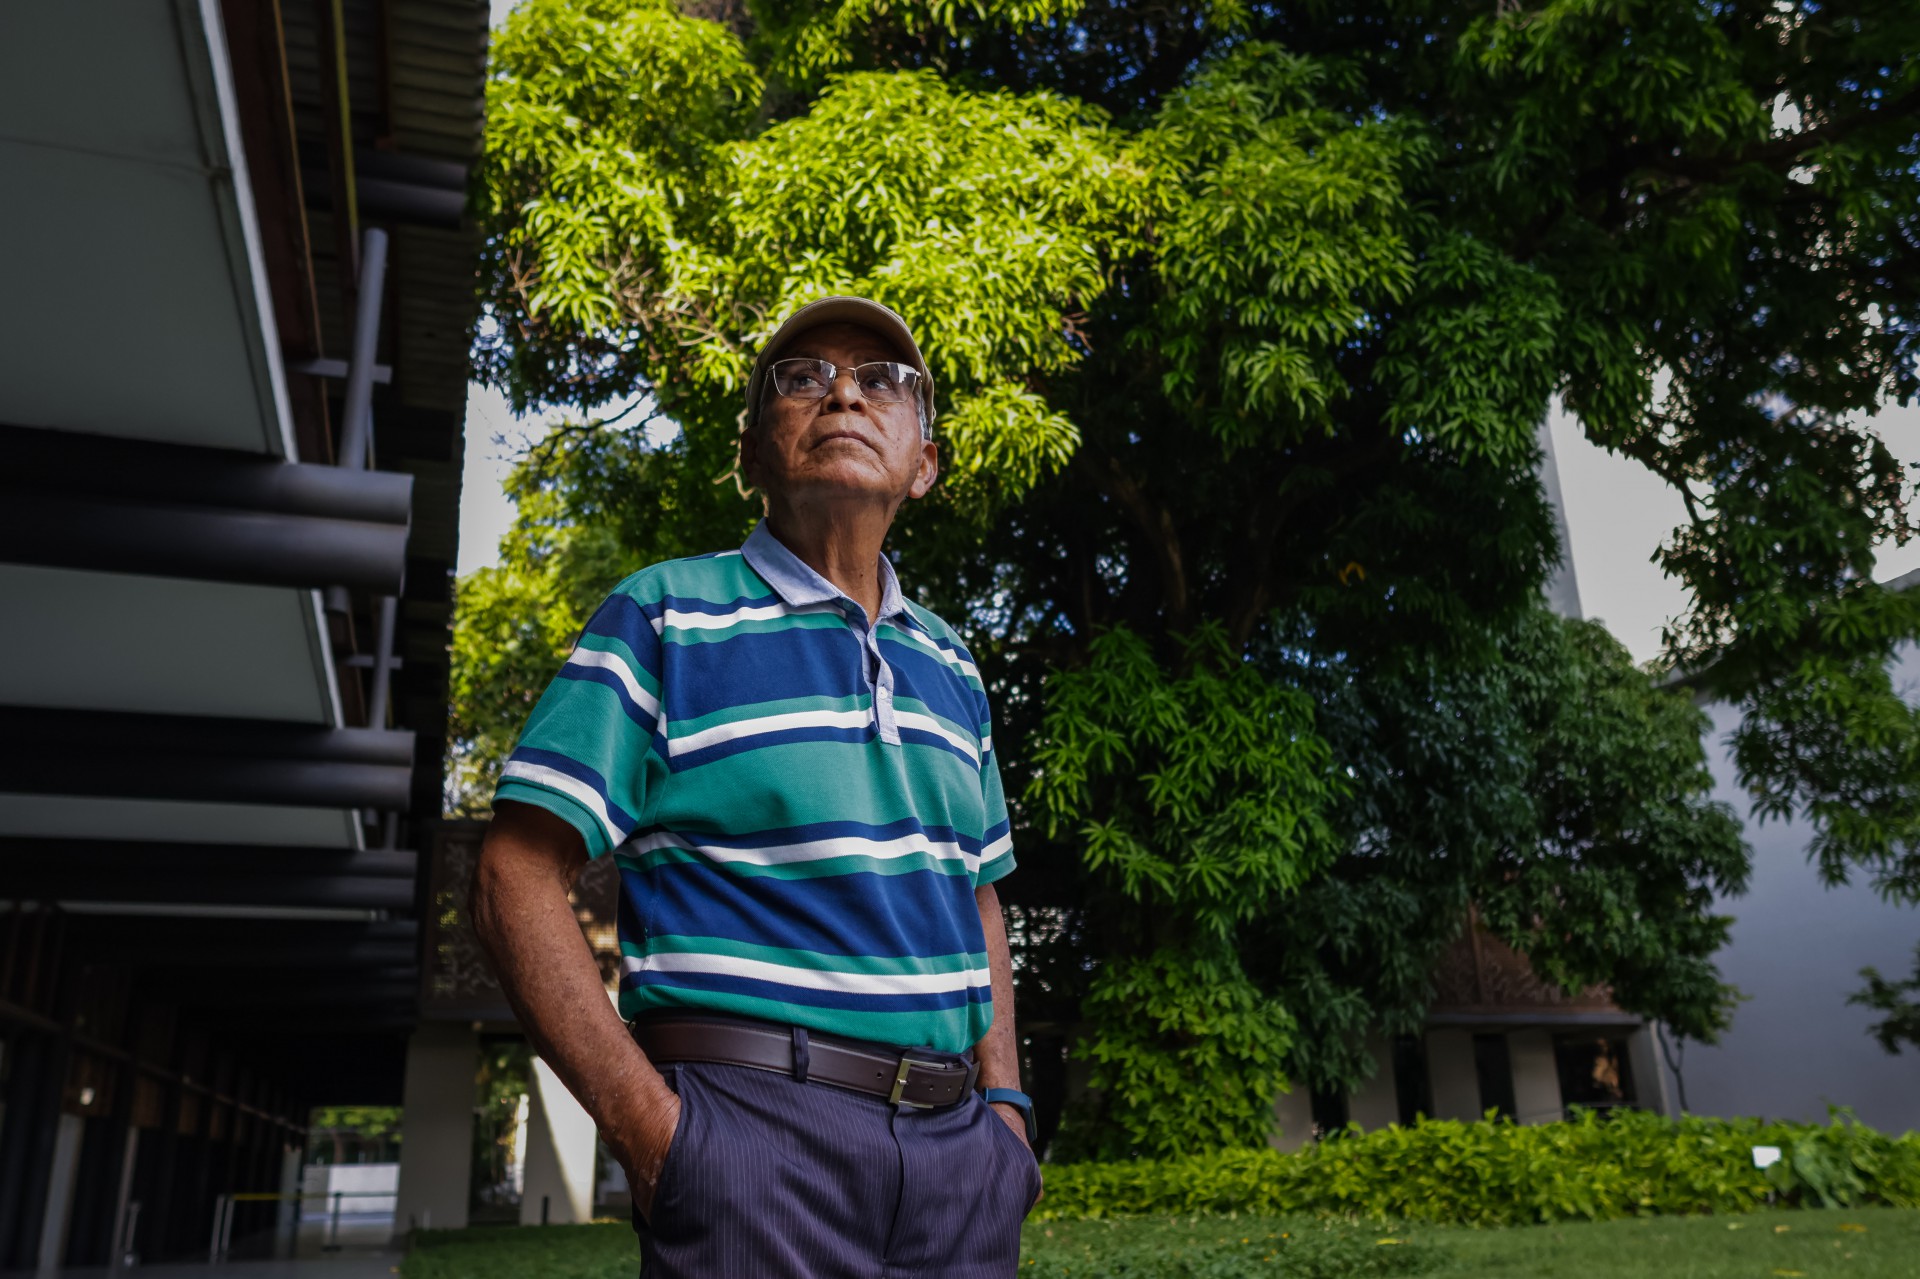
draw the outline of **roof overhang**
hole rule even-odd
[[[261,486],[296,457],[288,393],[218,0],[177,0],[158,4],[22,6],[0,47],[0,171],[12,196],[0,204],[0,237],[19,248],[9,266],[5,341],[0,343],[0,423],[10,426],[0,590],[0,705],[259,719],[338,730],[343,718],[319,584],[393,585],[405,564],[406,513],[379,525],[214,501],[197,506],[179,501],[183,477],[255,476]],[[350,810],[329,804],[215,803],[200,796],[123,794],[80,799],[15,782],[0,797],[0,834],[123,837],[132,827],[153,838],[358,846],[364,840]],[[346,481],[373,488],[392,477],[357,476]],[[145,502],[113,486],[152,489]],[[76,456],[58,465],[60,435]]]

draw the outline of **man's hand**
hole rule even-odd
[[[603,1135],[610,1149],[627,1174],[631,1195],[643,1219],[651,1221],[653,1204],[660,1175],[677,1134],[682,1108],[679,1098],[668,1091],[664,1102],[634,1123],[632,1135],[610,1132]]]
[[[477,866],[471,902],[476,933],[491,958],[502,988],[539,1053],[589,1113],[627,1174],[643,1216],[651,1207],[654,1189],[677,1129],[681,1103],[629,1034],[600,980],[599,970],[575,917],[567,893],[587,856],[581,837],[567,822],[535,806],[505,801],[497,807]]]

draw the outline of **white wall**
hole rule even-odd
[[[1876,1015],[1845,1001],[1862,983],[1857,970],[1869,964],[1889,975],[1910,973],[1920,932],[1920,910],[1883,903],[1859,875],[1849,887],[1826,889],[1806,857],[1812,830],[1802,822],[1757,824],[1748,818],[1746,833],[1755,857],[1749,893],[1719,904],[1735,920],[1730,943],[1717,958],[1724,977],[1751,997],[1735,1011],[1732,1029],[1718,1046],[1687,1045],[1682,1065],[1688,1108],[1697,1113],[1824,1121],[1827,1102],[1851,1106],[1863,1122],[1892,1133],[1920,1128],[1920,1055],[1887,1055],[1867,1033]],[[1749,801],[1736,785],[1724,740],[1738,719],[1730,708],[1715,706],[1708,742],[1720,798],[1746,819]],[[1903,683],[1920,682],[1920,662],[1909,655],[1895,675]]]

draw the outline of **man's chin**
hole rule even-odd
[[[824,464],[808,468],[802,473],[792,477],[784,487],[791,493],[805,492],[813,500],[830,499],[836,495],[852,500],[869,500],[890,496],[896,486],[891,477],[865,459],[850,456],[825,460]]]

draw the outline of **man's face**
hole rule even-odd
[[[824,398],[810,400],[779,395],[770,378],[757,425],[741,438],[741,463],[747,479],[776,502],[786,499],[801,502],[855,498],[885,500],[891,513],[904,499],[924,496],[937,476],[937,446],[923,438],[916,404],[912,398],[896,404],[875,403],[863,395],[847,371],[870,361],[904,361],[904,355],[877,333],[857,324],[829,324],[804,332],[781,349],[780,359],[809,358],[831,362],[839,371]]]

